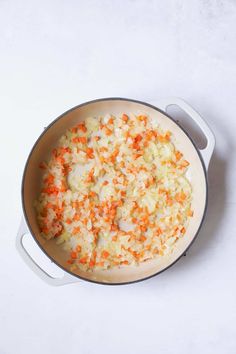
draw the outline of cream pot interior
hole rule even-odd
[[[199,154],[197,150],[190,139],[182,129],[170,118],[165,114],[154,107],[141,102],[116,98],[118,99],[105,99],[93,101],[76,107],[64,114],[53,122],[44,132],[40,137],[34,146],[30,154],[26,165],[23,179],[22,192],[23,207],[27,224],[33,236],[42,249],[54,262],[65,270],[70,272],[67,262],[68,256],[54,241],[45,242],[40,233],[36,218],[36,213],[34,207],[34,201],[39,196],[42,173],[39,168],[39,163],[45,160],[50,152],[56,145],[58,140],[65,130],[73,126],[88,116],[93,116],[104,115],[108,113],[115,115],[123,113],[146,114],[155,118],[164,130],[171,130],[176,148],[184,153],[184,157],[191,163],[187,175],[192,185],[193,191],[193,197],[192,208],[194,211],[194,215],[191,219],[185,236],[176,243],[176,247],[170,255],[157,258],[153,260],[145,262],[138,266],[127,266],[119,269],[111,270],[96,270],[92,272],[85,272],[77,270],[71,274],[87,280],[104,283],[124,283],[141,280],[161,272],[175,262],[186,250],[192,242],[198,231],[205,213],[207,194],[207,187],[205,171]]]

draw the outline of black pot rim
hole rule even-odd
[[[207,174],[205,165],[202,157],[199,150],[196,146],[194,142],[188,133],[183,127],[164,111],[146,102],[133,99],[118,97],[107,97],[105,98],[101,98],[84,102],[84,103],[77,105],[63,113],[51,122],[44,130],[40,135],[36,141],[31,149],[26,161],[23,174],[21,188],[21,195],[22,207],[25,220],[31,235],[34,239],[37,244],[46,256],[55,264],[65,272],[79,279],[92,283],[103,285],[126,285],[140,282],[149,279],[158,275],[165,271],[169,268],[173,266],[181,257],[185,255],[188,250],[192,245],[198,235],[201,228],[206,215],[207,206],[208,202],[208,189]],[[165,268],[149,276],[132,281],[113,283],[106,282],[102,282],[85,278],[74,273],[66,269],[58,263],[54,258],[50,256],[40,244],[36,238],[32,230],[26,211],[24,203],[24,182],[27,169],[29,161],[33,153],[36,146],[42,137],[47,131],[50,128],[60,119],[70,112],[80,107],[88,105],[92,103],[103,101],[114,101],[116,100],[123,101],[127,101],[131,102],[138,103],[151,108],[163,114],[173,121],[185,134],[189,138],[198,155],[201,162],[205,178],[206,188],[206,196],[204,210],[202,218],[197,231],[191,242],[183,251],[180,256]]]

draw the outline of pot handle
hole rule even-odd
[[[199,149],[201,155],[205,165],[206,170],[208,169],[209,163],[213,153],[215,145],[215,139],[214,135],[212,131],[208,125],[203,119],[198,112],[193,109],[190,105],[183,100],[179,98],[175,97],[170,97],[172,98],[162,99],[157,102],[157,107],[166,112],[168,106],[175,105],[179,107],[189,115],[195,122],[199,127],[205,136],[207,140],[207,146],[203,149]]]
[[[78,282],[77,278],[65,272],[63,278],[55,278],[51,276],[44,270],[38,265],[25,248],[22,241],[25,234],[30,232],[29,231],[25,221],[23,217],[22,218],[17,234],[16,241],[16,248],[22,258],[29,267],[35,273],[43,280],[50,285],[54,286],[58,286],[76,282]]]

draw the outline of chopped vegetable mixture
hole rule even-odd
[[[122,114],[118,117],[108,114],[103,117],[90,117],[67,131],[60,139],[58,145],[53,151],[48,162],[42,162],[39,167],[45,170],[42,185],[42,189],[38,199],[35,203],[39,225],[43,237],[48,240],[55,238],[57,243],[61,245],[70,255],[67,262],[71,265],[71,271],[79,267],[86,271],[92,271],[96,268],[105,269],[130,265],[135,265],[156,257],[161,257],[172,251],[175,243],[185,234],[189,218],[194,215],[191,206],[192,189],[189,182],[185,175],[189,164],[181,152],[176,150],[172,140],[171,132],[161,130],[156,121],[146,115]]]

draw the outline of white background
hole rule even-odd
[[[52,1],[0,0],[0,119],[1,169],[0,302],[0,354],[50,354],[54,353],[107,354],[149,353],[234,354],[236,350],[236,168],[235,149],[236,127],[236,2],[232,0],[102,1]],[[180,96],[194,106],[207,121],[215,133],[217,145],[209,170],[209,206],[206,219],[198,238],[187,254],[176,265],[160,275],[147,281],[133,285],[114,287],[96,285],[85,282],[54,288],[44,283],[24,264],[15,249],[15,238],[21,215],[20,184],[25,161],[32,145],[44,127],[65,110],[87,100],[107,96],[117,96],[133,98],[155,103],[159,97]]]

